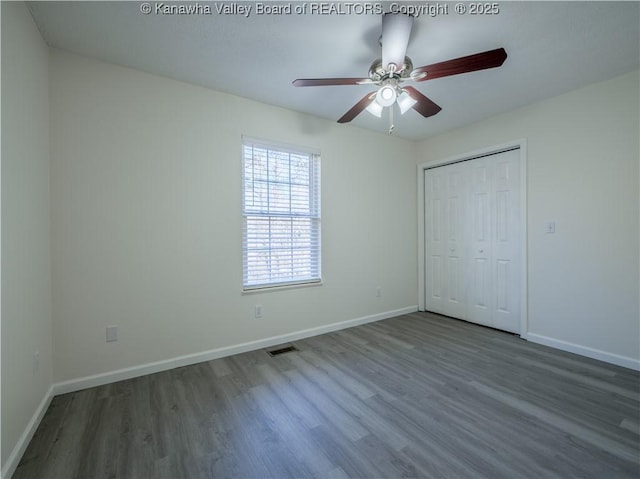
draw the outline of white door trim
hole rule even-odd
[[[418,217],[418,304],[420,312],[425,310],[425,221],[424,196],[425,192],[424,171],[436,167],[494,154],[513,149],[520,148],[520,182],[522,231],[520,240],[521,262],[520,272],[521,296],[521,320],[520,337],[527,340],[528,328],[528,293],[527,274],[528,268],[527,227],[528,223],[527,216],[527,162],[526,139],[521,139],[501,144],[431,162],[424,163],[417,165]]]

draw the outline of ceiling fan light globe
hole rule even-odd
[[[376,94],[376,101],[380,106],[384,107],[388,107],[392,105],[396,101],[397,95],[396,91],[394,87],[389,85],[384,85],[386,86],[381,87]]]
[[[407,91],[403,91],[398,97],[397,101],[401,114],[403,114],[414,106],[418,102],[410,96]]]
[[[375,116],[379,118],[382,116],[383,107],[380,105],[375,101],[372,101],[366,109],[368,112]]]

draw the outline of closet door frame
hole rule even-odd
[[[527,340],[528,326],[528,307],[527,294],[528,290],[527,281],[528,276],[527,271],[528,258],[527,237],[527,187],[526,175],[527,169],[526,156],[526,139],[518,139],[510,142],[431,162],[421,164],[417,166],[418,218],[418,307],[419,311],[425,311],[425,274],[427,270],[425,250],[426,243],[425,192],[425,170],[432,168],[469,160],[518,148],[520,153],[520,207],[521,229],[519,241],[520,247],[520,337]]]

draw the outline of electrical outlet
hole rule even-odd
[[[262,305],[256,305],[254,309],[254,319],[261,319],[263,316],[263,309]]]
[[[376,289],[376,297],[380,298],[382,296],[381,292],[381,288],[379,285]]]
[[[555,221],[548,221],[546,224],[546,233],[550,234],[554,234],[555,232]]]
[[[106,329],[106,342],[113,342],[118,341],[118,327],[116,326],[108,326]]]

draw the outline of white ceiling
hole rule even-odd
[[[126,66],[335,121],[373,87],[367,85],[296,88],[290,84],[295,78],[366,77],[371,62],[380,56],[381,17],[377,15],[256,15],[253,2],[227,2],[226,5],[253,5],[250,17],[217,14],[215,7],[223,2],[199,2],[200,6],[209,5],[213,13],[209,15],[165,15],[140,13],[141,2],[29,2],[30,10],[46,42],[51,46],[112,63]],[[500,2],[498,15],[458,15],[450,2],[448,15],[416,17],[407,52],[416,67],[501,47],[506,49],[509,56],[501,68],[414,83],[415,87],[442,107],[441,113],[426,119],[414,111],[396,117],[394,135],[410,139],[420,139],[589,84],[637,69],[640,62],[640,2]],[[387,121],[363,112],[350,124],[382,132],[388,129]],[[387,10],[391,2],[382,2]],[[170,0],[165,5],[178,4]],[[405,2],[419,5],[425,2]]]

